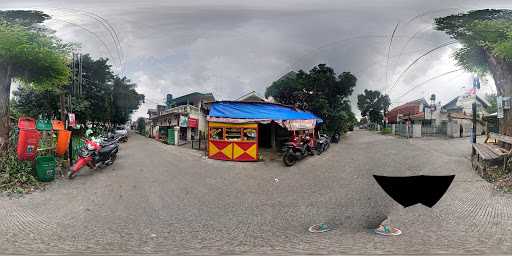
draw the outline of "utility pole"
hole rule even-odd
[[[476,132],[477,126],[476,128],[477,116],[477,100],[476,95],[477,89],[480,89],[480,82],[478,76],[475,76],[473,79],[473,88],[474,100],[472,106],[473,121],[472,136],[472,143],[475,144],[476,142]]]
[[[82,60],[81,62],[82,57],[80,53],[78,55],[78,95],[81,95],[82,91],[82,86],[83,82],[82,75]]]

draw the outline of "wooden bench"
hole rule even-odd
[[[494,133],[488,133],[484,143],[473,144],[472,149],[472,154],[471,159],[473,168],[477,170],[485,171],[489,166],[498,165],[503,159],[503,168],[506,168],[507,162],[510,156],[512,156],[512,137],[500,134]],[[492,139],[495,142],[491,142]]]

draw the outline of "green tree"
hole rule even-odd
[[[359,125],[363,125],[368,124],[368,121],[367,117],[362,117],[359,122]]]
[[[14,91],[13,92],[13,97],[11,100],[13,110],[17,113],[27,116],[36,117],[40,115],[45,115],[49,117],[54,117],[58,116],[59,112],[59,96],[55,90],[36,90],[28,86],[21,86]]]
[[[9,128],[9,99],[12,80],[15,80],[28,86],[32,86],[37,89],[43,89],[61,86],[68,82],[70,73],[66,51],[67,49],[60,41],[53,37],[38,30],[32,30],[22,22],[18,24],[4,20],[0,20],[0,153],[5,152],[8,144]]]
[[[139,117],[136,121],[137,127],[137,131],[138,129],[139,133],[144,135],[145,129],[145,118],[143,117]]]
[[[489,105],[486,109],[486,111],[490,114],[497,112],[497,95],[495,94],[487,94],[486,93],[485,98],[489,103]]]
[[[108,59],[101,58],[94,60],[86,53],[82,58],[83,83],[80,95],[73,95],[71,99],[71,106],[66,107],[76,114],[77,119],[81,122],[90,121],[95,123],[112,124],[123,124],[127,122],[133,111],[137,109],[145,97],[135,91],[136,84],[132,83],[126,78],[121,78],[113,74],[111,67],[108,63]],[[14,97],[13,106],[16,112],[30,116],[35,116],[42,114],[53,116],[57,116],[59,112],[59,96],[62,92],[62,89],[35,90],[31,87],[26,87],[22,86],[13,92]]]
[[[75,109],[74,105],[73,108],[76,113],[79,120],[106,123],[110,122],[112,114],[112,106],[113,100],[112,96],[113,92],[113,83],[114,75],[107,58],[92,59],[90,55],[84,54],[81,59],[82,64],[83,80],[82,87],[80,95],[75,95],[72,102],[84,107],[80,109]]]
[[[498,95],[505,96],[512,96],[512,10],[500,10],[486,9],[468,12],[435,19],[436,29],[445,32],[453,38],[459,41],[464,46],[456,52],[454,56],[459,65],[471,72],[482,74],[490,73],[494,79]],[[500,126],[501,132],[512,126],[512,115],[509,111],[505,111],[503,119],[500,119]]]
[[[320,64],[312,69],[307,73],[302,70],[295,72],[290,72],[285,76],[274,82],[266,89],[265,96],[267,97],[271,96],[278,102],[287,105],[292,105],[313,112],[322,118],[325,122],[324,128],[331,132],[335,130],[341,130],[346,131],[357,122],[355,116],[351,110],[350,102],[348,98],[352,93],[357,81],[356,77],[347,71],[337,75],[333,69],[324,64]]]
[[[390,99],[388,95],[382,95],[380,91],[369,90],[365,89],[363,94],[358,94],[358,103],[357,101],[358,108],[361,112],[361,117],[368,117],[368,120],[372,123],[382,124],[384,115],[387,111],[390,105]]]
[[[0,11],[0,20],[10,23],[19,25],[24,27],[37,28],[36,24],[41,24],[52,17],[40,11],[32,10],[10,10],[8,11]],[[47,29],[41,26],[39,28],[43,29]]]
[[[116,76],[113,82],[113,95],[112,115],[111,122],[115,124],[123,124],[127,122],[134,111],[137,110],[140,105],[144,100],[144,95],[140,94],[135,90],[136,84],[131,82],[125,77],[121,78]]]

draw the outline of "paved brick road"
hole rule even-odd
[[[471,171],[469,159],[470,145],[468,139],[423,139],[407,140],[373,134],[365,131],[357,131],[348,135],[341,144],[333,145],[327,153],[307,159],[290,168],[286,168],[278,161],[267,163],[235,163],[203,159],[197,151],[169,146],[135,135],[122,148],[116,165],[96,173],[85,173],[72,181],[60,180],[51,185],[47,191],[35,193],[20,199],[0,198],[0,253],[30,253],[143,254],[288,254],[394,253],[398,254],[435,253],[510,253],[512,249],[512,196],[500,194]],[[374,182],[372,174],[395,175],[434,174],[457,174],[456,179],[447,193],[433,209],[419,205],[404,209],[388,198]],[[367,229],[382,220],[385,215],[390,215],[394,223],[404,231],[403,236],[390,238],[376,236]],[[337,226],[337,230],[321,234],[309,234],[306,227],[324,221]]]

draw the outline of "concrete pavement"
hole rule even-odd
[[[496,192],[491,185],[472,172],[469,159],[470,147],[469,139],[400,139],[364,131],[355,131],[346,136],[340,144],[334,145],[324,154],[309,158],[288,169],[279,161],[250,163],[227,162],[204,159],[198,151],[170,146],[134,134],[128,143],[122,145],[117,162],[112,166],[94,173],[87,172],[73,180],[60,180],[49,186],[48,190],[35,193],[19,199],[0,198],[0,243],[1,253],[51,254],[70,253],[101,254],[229,254],[364,254],[387,253],[400,254],[509,253],[512,248],[512,196]],[[435,175],[456,174],[455,181],[440,202],[432,209],[419,205],[404,209],[385,195],[372,178],[372,174],[389,175],[407,175],[426,174]],[[403,235],[396,237],[378,237],[368,230],[382,220],[387,214],[393,223],[403,230]],[[307,231],[308,226],[323,222],[335,225],[338,229],[326,233],[312,234]]]

